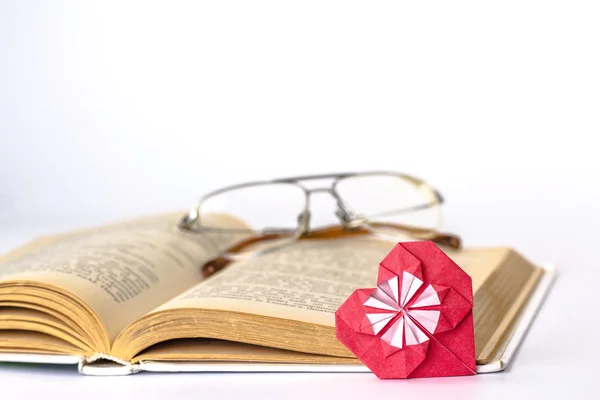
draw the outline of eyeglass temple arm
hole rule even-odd
[[[416,236],[423,235],[423,240],[427,240],[456,249],[460,249],[462,245],[460,236],[454,234],[432,231],[428,229],[411,226],[390,223],[372,222],[369,224],[374,227],[387,227],[408,232]]]
[[[279,233],[274,233],[270,234],[263,234],[254,236],[239,242],[226,250],[223,254],[236,254],[244,248],[253,244],[263,241],[278,239],[285,237],[285,234]],[[201,267],[201,271],[204,278],[208,277],[219,271],[229,265],[234,260],[225,256],[220,256],[208,261]]]
[[[459,236],[453,234],[436,232],[432,233],[428,230],[420,228],[388,223],[370,223],[375,227],[380,226],[384,226],[406,231],[415,234],[427,234],[431,236],[427,239],[436,243],[456,249],[461,249],[461,240]],[[321,239],[331,239],[344,237],[361,236],[373,233],[363,228],[348,229],[341,225],[337,225],[309,232],[300,238],[300,240]],[[233,254],[237,253],[248,246],[263,241],[278,239],[286,237],[286,235],[281,233],[269,233],[251,237],[243,241],[237,243],[228,249],[224,254]],[[206,278],[228,266],[233,260],[225,256],[219,256],[205,263],[201,268],[202,275]]]
[[[423,240],[431,240],[436,243],[450,247],[454,249],[460,249],[462,244],[459,236],[454,234],[437,232],[433,232],[427,229],[391,223],[374,223],[369,223],[374,227],[387,227],[408,232],[413,234],[418,237],[418,235],[424,235]],[[353,236],[359,236],[374,233],[361,227],[348,229],[343,226],[336,225],[309,232],[299,239],[328,239]]]

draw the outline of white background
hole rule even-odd
[[[115,379],[80,377],[68,369],[0,367],[0,391],[36,392],[57,395],[60,390],[91,394],[106,390],[131,396],[176,391],[203,394],[288,395],[331,398],[336,390],[363,398],[373,391],[395,397],[412,394],[453,395],[459,398],[571,395],[589,396],[598,390],[592,379],[599,351],[597,317],[599,204],[600,62],[600,6],[594,1],[411,2],[299,1],[128,2],[0,1],[0,252],[36,235],[149,212],[187,208],[205,191],[236,182],[297,174],[374,169],[398,170],[424,178],[446,195],[446,228],[462,233],[467,245],[512,245],[534,261],[555,261],[562,275],[509,372],[492,376],[404,382],[380,382],[370,375],[149,375]]]

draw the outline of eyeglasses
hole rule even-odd
[[[460,248],[460,238],[456,235],[440,233],[442,197],[439,192],[418,178],[394,172],[362,172],[304,176],[240,184],[216,190],[204,196],[197,204],[180,222],[180,228],[193,232],[217,231],[250,235],[250,238],[238,243],[221,256],[222,264],[228,260],[272,250],[301,239],[320,239],[356,235],[373,234],[397,241],[414,240],[430,240],[455,248]],[[336,204],[335,215],[339,221],[339,225],[311,228],[311,196],[318,193],[324,193],[332,196]],[[248,228],[234,229],[212,226],[204,216],[215,212],[224,212],[239,218],[247,224]],[[328,184],[313,189],[307,185],[316,180],[329,180]],[[253,245],[260,242],[259,251]]]

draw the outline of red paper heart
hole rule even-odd
[[[380,264],[376,289],[357,289],[336,312],[336,336],[347,347],[374,373],[380,378],[402,378],[471,375],[476,373],[473,317],[472,313],[473,299],[471,278],[431,241],[398,243]]]

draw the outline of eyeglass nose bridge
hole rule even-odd
[[[310,232],[310,221],[311,217],[310,204],[310,196],[314,193],[327,193],[333,197],[336,202],[337,209],[334,214],[340,221],[343,226],[350,229],[355,228],[361,225],[363,221],[358,221],[346,207],[341,198],[331,187],[321,187],[323,188],[305,189],[307,200],[307,206],[305,210],[298,215],[298,224],[300,228],[300,236],[304,235]]]

